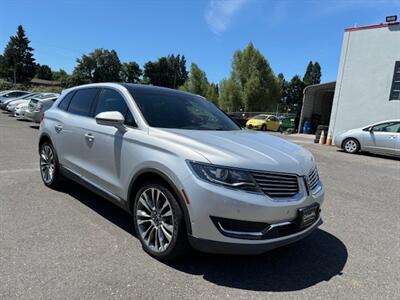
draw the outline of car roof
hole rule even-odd
[[[170,88],[156,86],[150,85],[139,84],[127,83],[121,83],[105,82],[103,83],[94,83],[82,85],[70,88],[62,91],[62,94],[66,93],[70,91],[79,89],[84,88],[99,87],[97,88],[108,87],[112,87],[119,88],[123,87],[135,93],[135,91],[142,92],[152,93],[152,92],[169,94],[186,95],[197,96],[203,98],[202,96],[191,93]]]

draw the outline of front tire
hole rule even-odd
[[[45,185],[51,188],[55,188],[59,187],[60,183],[63,179],[60,173],[60,169],[58,160],[57,155],[53,146],[51,143],[46,141],[40,147],[40,169],[41,177]]]
[[[264,123],[261,127],[261,131],[267,131],[267,127]]]
[[[188,247],[185,224],[182,211],[175,197],[162,181],[153,180],[146,183],[137,193],[135,198],[133,215],[135,230],[144,250],[152,256],[160,260],[166,261],[181,255]]]
[[[359,152],[360,148],[360,144],[359,144],[358,140],[357,140],[353,138],[347,138],[343,143],[343,150],[347,153],[354,154],[358,152]]]

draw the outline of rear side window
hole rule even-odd
[[[93,102],[98,92],[98,88],[91,88],[89,89],[84,89],[76,91],[75,95],[72,98],[68,108],[68,112],[78,115],[83,116],[89,116]]]
[[[68,109],[69,104],[75,92],[76,91],[71,91],[73,92],[70,92],[63,98],[58,106],[61,110],[67,111]]]
[[[114,90],[108,89],[103,89],[100,93],[98,99],[96,107],[94,112],[94,116],[102,112],[111,111],[118,111],[124,116],[125,120],[125,124],[129,126],[136,127],[135,121],[124,99],[121,94]]]

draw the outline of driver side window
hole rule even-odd
[[[129,109],[124,99],[117,91],[110,89],[103,89],[100,93],[97,104],[95,109],[94,116],[102,112],[111,111],[117,111],[121,113],[125,119],[125,125],[132,127],[137,127],[136,122],[135,124],[134,118]]]
[[[373,129],[374,132],[387,132],[394,133],[399,132],[400,128],[400,123],[398,122],[390,122],[388,123],[384,123],[374,126]]]

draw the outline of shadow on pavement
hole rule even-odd
[[[261,255],[251,256],[215,255],[193,251],[179,259],[165,263],[170,267],[185,273],[203,277],[203,279],[218,285],[235,288],[256,291],[295,291],[309,287],[324,281],[328,281],[335,276],[341,275],[348,258],[348,253],[345,245],[337,238],[324,230],[318,229],[307,238],[294,244],[279,248]],[[76,183],[67,181],[61,192],[67,193],[128,233],[135,235],[132,218],[128,213]]]
[[[340,152],[346,155],[356,155],[367,156],[371,157],[380,158],[388,160],[395,160],[400,161],[400,157],[393,156],[381,154],[372,153],[368,152],[360,152],[356,154],[351,154],[347,153],[343,150],[342,149],[338,149],[337,152]]]

